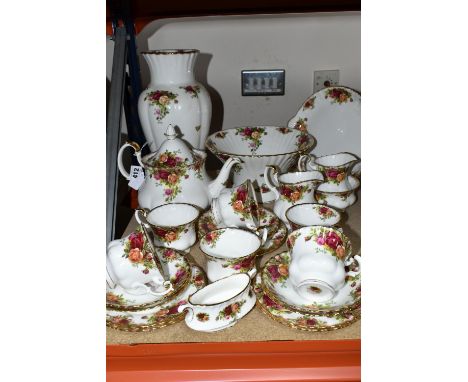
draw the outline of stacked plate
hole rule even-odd
[[[184,314],[177,311],[178,307],[186,302],[189,296],[207,284],[203,270],[196,266],[190,264],[182,254],[174,249],[156,249],[162,251],[159,257],[164,261],[169,273],[174,290],[163,296],[158,296],[148,293],[137,295],[131,294],[118,285],[114,288],[107,288],[106,301],[106,326],[125,331],[149,331],[158,328],[164,327],[183,320]]]
[[[361,293],[360,272],[352,277],[347,275],[345,284],[333,299],[321,304],[312,304],[300,296],[292,285],[289,278],[289,267],[291,260],[289,252],[284,252],[270,259],[257,276],[254,290],[257,296],[257,305],[267,316],[287,326],[306,331],[328,331],[342,328],[351,324],[360,318],[360,307]],[[349,270],[353,271],[357,269],[357,263],[350,264]]]

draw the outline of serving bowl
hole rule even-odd
[[[253,182],[257,195],[257,199],[263,203],[275,200],[275,194],[269,189],[264,180],[264,171],[266,166],[271,165],[279,168],[280,173],[285,172],[296,162],[300,155],[310,152],[316,141],[305,129],[270,126],[256,126],[252,127],[239,127],[222,130],[211,135],[207,138],[206,147],[223,162],[232,157],[240,158],[241,163],[235,165],[233,175],[234,186],[240,185],[248,179]]]

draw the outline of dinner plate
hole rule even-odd
[[[361,98],[359,93],[352,89],[341,86],[323,88],[306,99],[294,117],[289,120],[288,127],[306,130],[317,140],[317,145],[313,150],[313,154],[318,156],[331,154],[341,152],[348,152],[361,156],[361,132]]]

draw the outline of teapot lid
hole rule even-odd
[[[147,156],[144,161],[151,166],[157,164],[156,162],[161,162],[162,165],[166,164],[172,167],[176,166],[181,163],[184,162],[189,164],[195,162],[196,158],[192,150],[183,140],[179,138],[177,133],[172,125],[169,125],[164,135],[167,137],[156,152]]]

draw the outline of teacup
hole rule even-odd
[[[251,282],[249,275],[240,273],[232,275],[221,279],[200,289],[189,297],[187,303],[179,306],[178,313],[188,310],[185,320],[187,326],[194,330],[208,332],[218,331],[232,326],[255,306],[256,298],[250,287]]]
[[[317,171],[308,171],[290,172],[279,175],[275,166],[266,166],[264,174],[265,182],[269,188],[275,195],[275,201],[273,209],[274,213],[289,227],[289,223],[284,214],[288,208],[299,203],[311,203],[315,202],[314,195],[315,188],[322,182],[324,178],[321,172]]]
[[[328,205],[340,210],[344,210],[348,207],[355,203],[356,199],[355,191],[360,187],[360,181],[356,177],[352,176],[348,176],[347,180],[346,185],[341,188],[341,192],[336,190],[336,185],[332,182],[325,182],[319,185],[315,191],[315,197],[318,203]]]
[[[264,242],[258,235],[250,231],[238,228],[222,228],[209,232],[200,239],[200,249],[205,254],[207,261],[206,272],[210,282],[223,278],[236,273],[248,273],[250,277],[254,277],[256,273],[255,260],[257,251]],[[263,239],[267,239],[265,233]]]
[[[305,227],[292,232],[288,237],[287,244],[290,249],[291,257],[291,262],[289,270],[290,280],[293,286],[301,297],[315,303],[324,302],[333,298],[344,284],[346,275],[345,266],[349,266],[355,259],[359,262],[360,256],[351,257],[352,249],[350,240],[339,230],[332,227],[314,226],[312,227]]]
[[[172,203],[161,205],[149,211],[141,209],[146,221],[154,234],[154,244],[156,245],[183,251],[188,251],[192,245],[196,243],[196,235],[195,224],[200,214],[200,209],[193,205],[185,203]],[[137,211],[136,215],[137,221],[141,224],[141,218]]]
[[[326,182],[334,185],[333,191],[343,191],[349,188],[348,180],[348,176],[351,175],[355,166],[360,163],[360,159],[353,154],[344,152],[316,157],[312,154],[302,155],[298,161],[298,167],[301,171],[312,170],[317,170],[323,173]]]
[[[305,203],[294,205],[286,210],[285,215],[293,231],[308,226],[337,226],[341,219],[341,214],[336,210],[330,207],[321,204],[313,203]]]
[[[106,268],[107,276],[106,280],[110,288],[114,288],[118,285],[130,294],[137,295],[150,294],[156,296],[162,296],[167,294],[173,290],[172,286],[169,280],[165,281],[160,269],[156,252],[148,241],[142,228],[137,226],[137,229],[129,235],[119,240],[115,240],[110,242],[107,247],[107,251]]]
[[[258,210],[258,204],[254,188],[250,180],[248,180],[240,185],[229,189],[225,189],[221,191],[218,197],[213,199],[211,209],[215,223],[218,225],[223,225],[227,227],[233,227],[246,228],[250,230],[255,230],[259,227]]]

